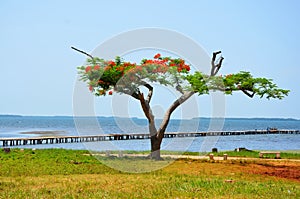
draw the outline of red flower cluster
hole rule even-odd
[[[86,78],[89,82],[89,90],[92,92],[96,92],[97,95],[104,95],[108,92],[109,96],[113,94],[113,90],[111,90],[124,75],[127,74],[130,81],[134,81],[138,78],[142,78],[147,77],[147,73],[153,73],[159,75],[158,73],[162,74],[176,70],[180,73],[186,73],[191,70],[189,64],[185,64],[185,61],[179,58],[175,59],[168,57],[162,57],[159,53],[154,56],[154,59],[149,60],[145,59],[143,60],[141,66],[134,63],[121,61],[118,57],[115,61],[111,61],[113,60],[102,62],[101,67],[100,65],[88,66],[82,69],[84,73]],[[101,73],[97,72],[101,69]]]
[[[185,72],[190,71],[190,66],[186,64],[185,65],[185,61],[181,59],[171,59],[168,57],[161,57],[161,55],[159,54],[157,54],[154,56],[154,60],[144,60],[143,66],[144,65],[150,65],[148,64],[154,65],[158,65],[158,67],[152,71],[155,72],[164,73],[168,71],[169,67],[177,67],[177,71],[180,72]]]
[[[170,65],[172,67],[177,67],[177,71],[179,72],[186,71],[190,71],[190,66],[186,64],[185,65],[185,61],[181,59],[177,59],[175,60],[171,60]]]
[[[161,53],[160,55],[159,53],[155,55],[154,58],[155,59],[157,59],[161,57]]]
[[[100,66],[99,65],[95,65],[94,68],[94,70],[99,70],[100,68]]]
[[[107,64],[112,67],[116,65],[117,64],[113,61],[108,61]]]
[[[190,66],[185,64],[181,64],[183,65],[179,65],[177,68],[177,71],[180,72],[184,71],[182,70],[190,71]]]
[[[100,68],[100,66],[98,65],[93,66],[95,67],[89,66],[88,65],[85,69],[86,74],[87,73],[93,70],[99,70]]]
[[[161,65],[155,69],[154,68],[153,72],[158,73],[166,73],[168,70],[168,66],[166,65],[162,65],[164,64]]]
[[[117,66],[116,70],[122,72],[121,74],[123,75],[125,70],[128,70],[137,66],[136,65],[135,63],[125,62],[123,63],[121,63],[121,64]]]
[[[87,73],[92,70],[92,67],[91,66],[87,66],[85,69],[86,73]]]

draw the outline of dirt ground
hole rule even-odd
[[[274,159],[265,159],[249,158],[233,157],[229,157],[227,161],[245,160],[256,162],[254,163],[248,164],[245,166],[243,166],[243,171],[244,169],[249,173],[265,175],[294,180],[300,182],[300,160]],[[214,160],[217,160],[224,163],[227,162],[223,160],[223,157],[214,157]]]
[[[277,177],[279,178],[293,180],[300,182],[300,160],[284,159],[266,159],[250,158],[232,157],[228,157],[228,160],[223,160],[223,157],[214,157],[214,161],[218,161],[220,163],[226,163],[223,165],[230,164],[230,161],[244,161],[249,162],[240,168],[235,168],[242,171],[250,173]],[[209,159],[208,156],[203,156],[181,155],[162,155],[163,159],[167,157],[177,159],[190,159],[192,160]],[[124,156],[130,156],[141,157],[146,156],[141,154],[124,154]],[[119,154],[110,154],[117,157]],[[105,153],[100,155],[105,156]]]
[[[291,179],[300,182],[300,164],[299,162],[287,161],[279,161],[269,162],[269,161],[264,164],[263,162],[261,163],[248,165],[250,166],[249,172],[256,174],[266,175],[271,176],[273,176],[281,178]]]

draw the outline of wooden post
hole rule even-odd
[[[229,155],[225,154],[223,156],[223,160],[227,160],[228,156]]]
[[[123,151],[119,151],[118,156],[120,158],[124,157],[123,156]]]
[[[209,154],[209,158],[210,160],[214,160],[214,154]]]

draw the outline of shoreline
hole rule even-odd
[[[31,118],[35,117],[46,118],[95,118],[102,119],[100,118],[107,119],[113,119],[111,118],[120,119],[124,119],[143,120],[147,120],[146,118],[142,117],[128,117],[108,116],[103,116],[99,115],[95,116],[82,116],[62,115],[27,115],[9,114],[0,114],[0,119],[1,117],[16,118],[31,117]],[[250,117],[209,117],[203,116],[203,117],[183,118],[173,118],[170,120],[190,120],[209,119],[222,119],[227,120],[225,119],[232,120],[230,119],[235,120],[241,119],[246,120],[283,120],[300,121],[300,118],[286,117],[254,117],[256,116]],[[155,120],[162,120],[162,118],[158,118]]]
[[[178,137],[182,137],[179,135],[190,134],[195,134],[195,136],[190,136],[192,137],[205,136],[224,136],[245,135],[252,135],[273,134],[300,134],[300,130],[296,129],[272,129],[272,128],[269,130],[260,129],[248,130],[238,130],[210,131],[188,132],[165,132],[165,134],[174,135],[178,135]],[[46,136],[41,136],[44,137],[51,137],[51,135],[61,135],[60,137],[67,137],[74,136],[74,137],[78,135],[74,135],[62,135],[67,133],[69,133],[67,131],[63,130],[32,130],[28,131],[24,131],[14,132],[14,134],[29,135],[48,135]],[[131,135],[146,135],[149,133],[104,133],[106,134],[101,133],[100,134],[88,135],[79,135],[78,136],[99,136],[104,135],[102,136],[110,135],[114,136]],[[5,132],[6,134],[10,134],[12,132]],[[20,139],[23,139],[19,137],[15,137]],[[181,136],[184,137],[190,137],[188,136]],[[14,137],[8,137],[10,138],[14,138]]]

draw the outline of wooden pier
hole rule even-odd
[[[19,138],[0,138],[0,146],[4,147],[13,146],[27,145],[48,144],[73,143],[86,142],[108,141],[119,140],[145,139],[149,139],[151,135],[147,134],[101,134],[97,135],[75,136],[57,136],[41,137]],[[199,132],[167,132],[164,134],[164,138],[187,137],[192,137],[213,136],[220,136],[243,135],[249,135],[272,134],[300,134],[300,130],[253,130],[251,131],[221,131]]]

